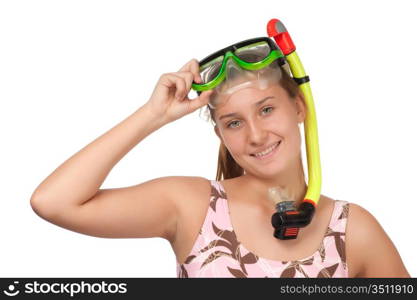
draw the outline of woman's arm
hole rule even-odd
[[[359,271],[356,277],[410,277],[395,246],[382,227],[373,215],[365,209],[358,205],[351,203],[349,205],[349,213],[346,232],[346,246],[348,249],[349,260],[355,263]]]
[[[59,209],[63,206],[78,206],[83,204],[94,196],[111,170],[120,159],[124,156],[137,144],[143,139],[154,131],[164,125],[159,118],[155,116],[154,117],[145,104],[123,121],[99,137],[72,156],[63,163],[38,186],[34,192],[31,199],[31,204],[36,207],[47,206],[52,209],[54,208]]]
[[[133,147],[149,134],[164,124],[143,106],[119,124],[89,144],[62,164],[39,185],[32,196],[31,201],[32,208],[42,218],[61,227],[84,234],[101,237],[138,237],[159,236],[169,239],[173,239],[176,221],[176,204],[168,192],[181,178],[170,177],[157,179],[137,185],[123,188],[107,189],[98,190],[102,183],[115,164]]]
[[[187,97],[193,80],[198,81],[198,64],[197,60],[192,60],[183,67],[179,72],[163,74],[160,78],[149,101],[127,118],[107,132],[96,139],[64,162],[37,187],[31,198],[31,204],[35,212],[43,218],[53,223],[71,230],[96,236],[107,237],[148,237],[159,236],[172,239],[174,235],[177,213],[175,196],[171,189],[185,187],[199,179],[180,177],[159,178],[131,187],[112,189],[98,189],[116,163],[144,138],[162,126],[196,110],[207,103],[209,93],[205,92],[195,99],[191,100]]]

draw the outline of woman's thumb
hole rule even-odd
[[[203,92],[196,98],[190,101],[190,105],[193,112],[194,111],[199,108],[205,105],[207,105],[213,92],[213,90],[209,90]]]

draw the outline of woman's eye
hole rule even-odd
[[[273,107],[266,107],[262,109],[262,112],[264,112],[268,113],[272,111],[273,109]]]
[[[233,126],[239,123],[241,121],[233,121],[227,124],[228,129],[229,128],[235,128],[238,126]]]

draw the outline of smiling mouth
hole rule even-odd
[[[262,158],[268,156],[281,144],[281,141],[279,141],[265,150],[261,152],[257,153],[250,154],[250,156],[252,156],[256,158]]]

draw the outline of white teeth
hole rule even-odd
[[[268,154],[278,146],[280,142],[279,142],[275,144],[262,152],[258,153],[255,153],[254,156],[259,157],[263,156]]]

